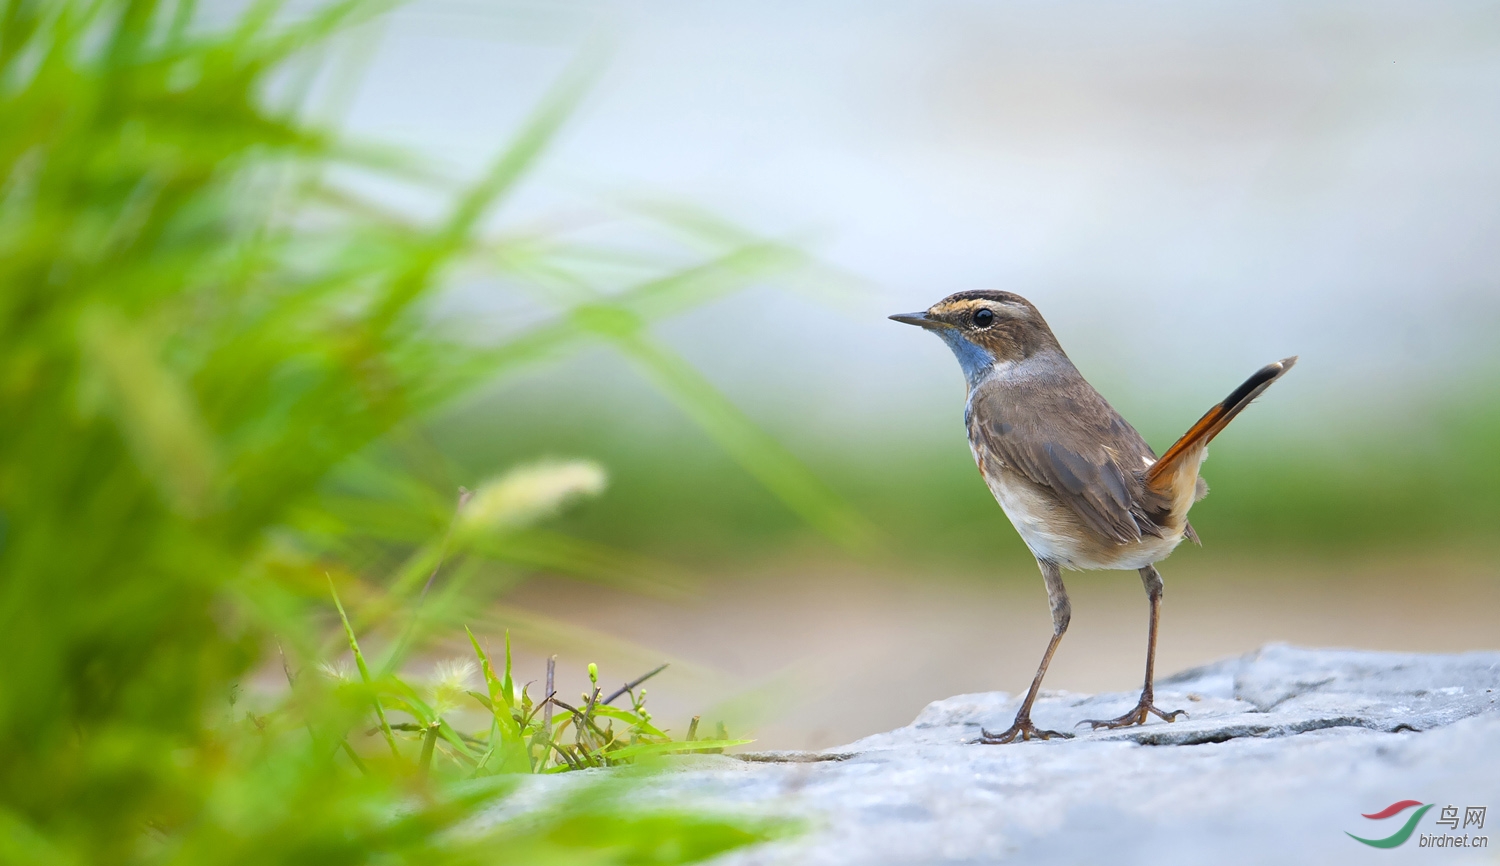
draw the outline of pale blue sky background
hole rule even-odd
[[[1036,301],[1081,369],[1113,398],[1146,429],[1180,427],[1263,362],[1300,352],[1304,364],[1246,424],[1321,423],[1319,408],[1346,407],[1372,418],[1477,377],[1495,388],[1500,299],[1500,7],[1483,3],[1285,3],[669,2],[466,3],[431,0],[410,5],[385,26],[367,77],[347,116],[353,132],[414,146],[461,173],[480,167],[584,44],[609,44],[612,60],[581,113],[506,218],[579,208],[611,190],[648,191],[689,199],[768,233],[803,238],[825,260],[863,279],[867,296],[832,304],[766,290],[753,291],[663,325],[660,331],[757,416],[833,431],[855,419],[900,429],[955,426],[962,386],[956,366],[938,341],[885,321],[884,314],[923,307],[951,291],[984,286],[1016,291]],[[575,376],[608,358],[596,353],[551,376]],[[509,300],[485,305],[502,329]]]

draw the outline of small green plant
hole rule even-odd
[[[470,779],[507,773],[545,773],[620,765],[659,755],[716,752],[752,741],[745,739],[696,739],[696,716],[684,741],[675,741],[655,724],[645,707],[646,691],[641,685],[668,667],[664,664],[604,695],[598,683],[597,665],[587,666],[592,690],[582,696],[576,706],[560,699],[554,690],[555,658],[548,661],[544,693],[534,699],[527,684],[518,689],[513,675],[510,636],[506,633],[504,663],[498,673],[474,632],[465,630],[476,658],[485,691],[463,688],[471,669],[449,663],[440,670],[429,696],[396,674],[374,679],[337,591],[329,585],[358,673],[358,683],[326,664],[334,679],[368,701],[375,726],[366,728],[367,736],[381,735],[395,760],[412,763],[423,776],[430,772],[435,756],[442,756],[460,774]],[[450,697],[460,692],[482,708],[490,722],[483,733],[462,733],[447,715],[457,709]],[[346,736],[339,745],[360,772],[369,770]],[[388,710],[409,716],[410,722],[390,722]],[[623,696],[629,698],[629,709],[613,705]],[[403,736],[414,743],[405,750],[398,743]]]

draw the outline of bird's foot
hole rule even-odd
[[[1149,691],[1142,694],[1140,701],[1136,707],[1119,717],[1106,720],[1085,720],[1078,722],[1079,726],[1086,724],[1091,725],[1091,730],[1106,729],[1115,729],[1145,724],[1150,715],[1154,715],[1170,723],[1180,716],[1186,717],[1187,713],[1183,710],[1163,711],[1152,703],[1153,696]]]
[[[1070,733],[1040,729],[1035,726],[1027,714],[1019,714],[1010,728],[1002,732],[994,733],[982,728],[980,738],[974,742],[980,744],[1004,744],[1019,740],[1023,741],[1035,738],[1044,740],[1054,738],[1068,739],[1074,736]]]

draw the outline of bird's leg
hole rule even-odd
[[[977,742],[985,744],[1000,744],[1033,738],[1048,739],[1052,737],[1070,738],[1073,734],[1039,729],[1031,722],[1030,713],[1045,674],[1055,651],[1068,626],[1071,615],[1071,606],[1061,577],[1060,568],[1057,564],[1044,560],[1038,560],[1046,583],[1054,626],[1054,632],[1028,692],[1011,727],[1001,733],[993,733],[981,728],[981,737]]]
[[[1170,723],[1178,717],[1187,715],[1184,710],[1164,711],[1154,706],[1154,658],[1156,649],[1161,597],[1163,593],[1163,580],[1154,567],[1149,565],[1139,570],[1150,602],[1150,616],[1148,636],[1148,648],[1144,686],[1138,705],[1132,710],[1117,718],[1108,720],[1085,720],[1079,724],[1089,724],[1092,729],[1125,727],[1144,724],[1150,715],[1155,715]]]

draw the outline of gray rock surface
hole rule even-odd
[[[1500,818],[1500,652],[1445,656],[1306,649],[1272,644],[1254,653],[1159,680],[1156,704],[1166,709],[1185,708],[1189,718],[1117,731],[1088,732],[1074,727],[1080,719],[1115,717],[1135,704],[1135,693],[1088,695],[1044,691],[1032,714],[1039,727],[1080,731],[1074,739],[992,746],[972,744],[983,726],[997,731],[1009,726],[1019,698],[1002,693],[963,695],[930,704],[910,726],[818,753],[758,753],[690,758],[654,782],[660,796],[704,806],[804,817],[813,829],[800,837],[727,856],[723,866],[759,864],[1079,863],[1083,864],[1500,862],[1500,825],[1455,831],[1436,825],[1442,806],[1486,806],[1489,823]],[[1361,817],[1407,798],[1437,805],[1419,822],[1418,833],[1400,848],[1379,851],[1346,836],[1384,837],[1399,829],[1413,811],[1380,821]],[[1423,849],[1419,835],[1435,833],[1494,836],[1488,849]]]

